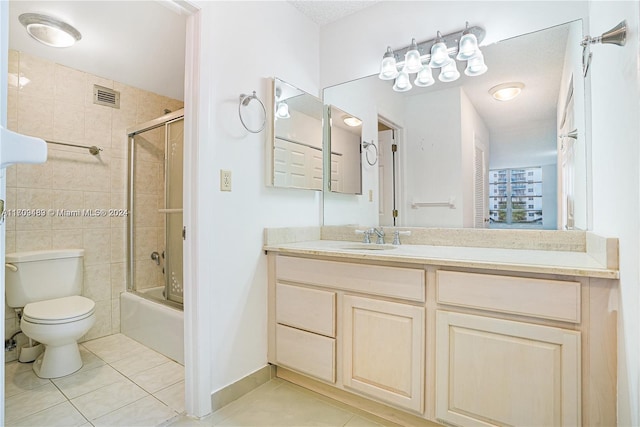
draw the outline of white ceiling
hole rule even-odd
[[[289,0],[290,3],[314,22],[321,26],[331,23],[374,4],[379,0],[355,1],[323,1],[317,0],[313,1],[303,0]]]
[[[183,99],[184,83],[184,59],[186,28],[186,18],[171,10],[158,1],[38,1],[10,0],[9,5],[9,47],[73,68],[177,99]],[[36,41],[28,35],[18,20],[19,15],[26,12],[43,13],[59,18],[72,25],[80,31],[82,38],[77,44],[69,48],[51,48]]]

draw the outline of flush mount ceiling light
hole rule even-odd
[[[492,87],[489,91],[493,98],[500,101],[509,101],[517,97],[521,92],[525,85],[520,82],[511,82],[509,83],[505,83]]]
[[[49,16],[36,13],[25,13],[18,16],[19,21],[25,28],[29,35],[38,41],[48,46],[55,47],[70,47],[82,38],[80,32],[69,24]]]
[[[287,103],[284,101],[282,101],[277,104],[276,112],[275,116],[277,117],[275,118],[283,119],[290,118],[289,108]]]
[[[353,127],[357,127],[361,125],[362,123],[363,122],[359,119],[355,117],[351,116],[343,116],[343,122],[348,126]]]
[[[468,62],[464,72],[468,76],[478,76],[483,74],[488,70],[478,44],[484,39],[485,31],[482,27],[475,26],[471,27],[466,23],[465,29],[451,34],[443,35],[438,31],[435,39],[417,43],[413,38],[410,45],[394,51],[388,46],[381,63],[379,78],[383,80],[394,80],[393,91],[404,92],[410,90],[412,86],[409,74],[417,74],[413,84],[423,87],[432,85],[434,80],[430,69],[441,68],[438,80],[445,82],[456,81],[460,77],[455,60]]]

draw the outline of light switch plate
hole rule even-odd
[[[220,170],[220,190],[222,191],[226,191],[230,192],[232,188],[232,175],[231,171],[227,170]]]

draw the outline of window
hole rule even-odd
[[[490,170],[490,195],[489,199],[490,213],[490,228],[541,228],[543,220],[542,197],[542,168],[538,167],[512,169]]]

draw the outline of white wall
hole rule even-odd
[[[461,227],[463,223],[463,212],[461,208],[463,201],[463,184],[461,132],[461,88],[454,87],[423,95],[411,96],[406,99],[405,124],[405,176],[412,178],[406,181],[406,204],[400,208],[405,208],[407,223],[413,226],[444,227]],[[413,210],[410,206],[412,202],[436,202],[447,201],[452,197],[456,199],[457,209],[446,207],[424,207]]]
[[[267,344],[266,315],[267,280],[266,259],[262,250],[264,228],[279,226],[317,226],[320,222],[320,193],[316,191],[270,188],[265,185],[265,133],[251,134],[243,128],[238,118],[238,96],[255,90],[264,103],[269,84],[267,78],[277,76],[311,94],[319,94],[318,27],[287,2],[201,2],[201,75],[199,122],[200,142],[198,149],[198,211],[200,229],[188,231],[199,235],[198,273],[202,293],[210,300],[210,312],[204,317],[210,324],[212,351],[210,357],[212,369],[211,390],[215,392],[265,365]],[[232,192],[219,192],[219,169],[232,170]]]
[[[640,370],[639,336],[640,332],[640,221],[640,174],[638,166],[640,159],[640,116],[639,51],[638,40],[640,7],[638,2],[603,2],[595,1],[590,4],[590,34],[599,35],[608,30],[625,18],[628,25],[626,46],[596,45],[592,47],[593,59],[589,75],[591,86],[591,118],[593,186],[593,228],[596,233],[618,237],[620,244],[620,293],[618,375],[619,381],[618,388],[619,426],[640,425],[638,381]]]
[[[460,89],[460,100],[461,154],[462,184],[462,202],[460,206],[462,210],[463,220],[462,227],[474,227],[475,197],[475,149],[476,141],[480,144],[480,148],[485,152],[485,163],[489,161],[491,149],[491,143],[488,130],[485,124],[463,89]],[[488,163],[486,166],[485,206],[488,204]]]

